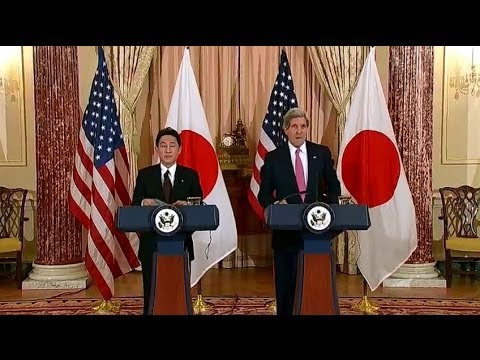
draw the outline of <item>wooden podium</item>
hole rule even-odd
[[[336,315],[340,314],[336,284],[336,265],[335,256],[331,243],[332,239],[345,230],[367,230],[370,226],[368,207],[364,205],[346,204],[348,205],[326,204],[318,202],[311,204],[272,204],[267,208],[266,223],[273,230],[297,230],[302,232],[303,250],[299,253],[294,308],[294,315]]]
[[[177,207],[167,204],[156,207],[146,206],[129,206],[119,207],[117,211],[117,228],[123,232],[155,232],[156,250],[154,254],[152,270],[152,285],[148,313],[155,315],[192,315],[193,311],[191,295],[189,259],[184,244],[186,237],[197,231],[209,231],[217,229],[219,222],[219,211],[215,205],[196,205]]]

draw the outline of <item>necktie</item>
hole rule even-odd
[[[169,170],[167,170],[164,175],[163,188],[164,193],[165,197],[165,201],[168,203],[170,203],[170,197],[172,188],[172,184],[169,175]]]
[[[300,192],[305,191],[306,189],[306,185],[303,166],[302,162],[299,155],[300,153],[300,148],[297,148],[296,151],[295,168],[295,172],[296,180],[299,191]],[[303,202],[305,199],[305,195],[307,194],[302,194],[301,196]]]

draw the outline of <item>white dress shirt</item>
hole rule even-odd
[[[175,176],[175,175],[177,164],[175,163],[169,168],[168,168],[164,165],[162,163],[160,164],[161,168],[161,175],[162,187],[164,182],[164,177],[167,170],[169,170],[169,176],[172,186],[173,187]]]
[[[307,154],[306,143],[304,142],[300,147],[300,151],[299,156],[302,163],[303,169],[304,171],[305,185],[307,185],[308,179],[308,165]],[[293,146],[289,141],[288,144],[290,152],[292,164],[295,173],[296,152],[297,148]]]

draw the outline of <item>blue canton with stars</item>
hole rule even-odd
[[[275,145],[277,147],[278,147],[286,143],[287,138],[283,130],[283,118],[286,112],[291,108],[298,107],[297,99],[294,90],[292,75],[285,50],[282,50],[278,73],[270,97],[267,114],[266,115],[262,125],[263,129]]]
[[[121,131],[120,121],[117,114],[117,109],[114,97],[113,87],[109,77],[108,69],[106,65],[103,49],[98,46],[98,64],[92,84],[89,102],[85,111],[82,124],[86,137],[94,148],[94,164],[97,169],[104,165],[113,158],[115,150],[124,146],[123,135]]]

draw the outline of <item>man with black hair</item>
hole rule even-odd
[[[198,197],[203,198],[203,194],[198,173],[193,169],[177,164],[178,157],[181,152],[181,137],[174,128],[166,128],[159,131],[156,138],[155,149],[160,161],[159,163],[139,170],[137,177],[131,205],[154,206],[158,204],[158,200],[176,206],[186,205],[187,197]],[[152,269],[154,253],[156,249],[155,231],[140,233],[139,258],[142,265],[144,301],[144,315],[148,315],[148,305],[150,301]],[[194,252],[192,239],[190,235],[185,242],[185,247],[188,253],[190,263],[194,258]]]

